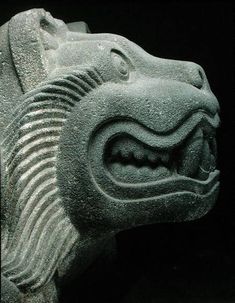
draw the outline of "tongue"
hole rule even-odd
[[[212,168],[212,165],[215,166],[215,158],[210,152],[210,148],[208,142],[209,141],[204,141],[202,157],[201,158],[198,174],[198,176],[201,180],[205,180],[207,179],[210,172]]]
[[[185,146],[183,148],[181,152],[181,157],[178,169],[178,174],[183,175],[190,177],[191,177],[196,174],[199,164],[201,156],[203,144],[203,134],[201,129],[197,129],[197,130],[193,136],[189,136],[191,137],[185,142]]]

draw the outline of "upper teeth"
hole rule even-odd
[[[166,164],[169,160],[170,156],[169,153],[165,152],[157,152],[152,150],[147,147],[146,147],[141,143],[128,138],[122,138],[117,141],[113,144],[111,154],[112,158],[120,157],[121,156],[122,157],[124,161],[129,159],[132,158],[136,159],[138,161],[148,161],[154,164],[161,162]]]

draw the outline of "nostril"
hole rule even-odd
[[[200,69],[199,71],[199,75],[202,82],[204,80],[204,76],[202,71]]]
[[[202,67],[199,65],[195,63],[191,62],[186,62],[186,68],[187,82],[193,86],[198,89],[203,89],[205,86],[206,82],[206,78],[205,73]]]
[[[201,89],[203,87],[204,79],[204,75],[201,69],[198,69],[197,74],[193,82],[193,84],[196,88]]]
[[[203,86],[204,79],[204,75],[202,71],[200,69],[199,71],[199,75],[201,83],[201,87],[200,88]]]

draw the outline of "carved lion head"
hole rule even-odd
[[[90,235],[113,233],[139,225],[160,222],[172,222],[196,219],[205,214],[214,204],[218,190],[218,172],[215,167],[216,148],[215,143],[215,130],[219,124],[217,100],[211,91],[203,69],[195,63],[163,59],[150,55],[134,43],[121,36],[110,34],[90,34],[82,23],[68,24],[53,18],[43,10],[33,10],[16,15],[2,27],[4,67],[2,62],[1,112],[4,131],[2,137],[2,157],[3,247],[3,274],[20,287],[37,289],[51,279],[60,265],[80,238]]]

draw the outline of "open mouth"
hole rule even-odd
[[[184,176],[199,180],[206,180],[209,176],[209,174],[215,170],[216,164],[216,144],[214,134],[208,132],[198,127],[194,132],[190,134],[187,138],[176,147],[167,149],[155,149],[138,140],[131,136],[123,135],[118,135],[111,139],[106,146],[104,157],[105,164],[108,170],[116,180],[126,183],[142,183],[156,181],[171,178],[176,178],[180,176]]]

